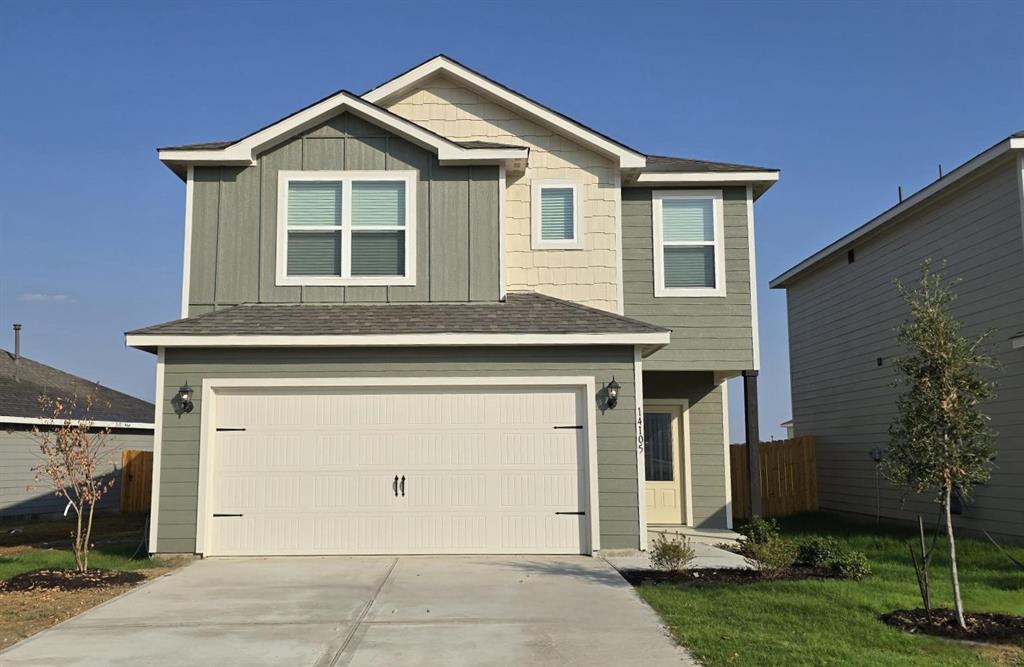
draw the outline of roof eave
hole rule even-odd
[[[635,178],[623,183],[623,187],[675,187],[714,186],[724,187],[742,185],[751,185],[755,201],[779,180],[781,173],[777,170],[758,171],[716,172],[712,171],[696,172],[640,172]]]
[[[785,288],[801,276],[814,269],[823,262],[847,249],[854,243],[875,231],[888,222],[957,183],[967,176],[988,164],[1012,151],[1024,150],[1024,138],[1009,137],[979,154],[874,218],[799,263],[770,281],[768,286],[773,289]]]
[[[546,333],[542,334],[458,333],[359,335],[206,335],[185,334],[129,333],[125,336],[127,346],[151,352],[160,347],[419,347],[474,346],[544,346],[635,345],[664,347],[671,340],[669,330],[639,333]]]
[[[341,91],[225,147],[213,149],[182,149],[168,148],[158,149],[158,158],[180,177],[183,168],[190,165],[229,166],[253,166],[260,152],[293,136],[322,123],[341,112],[346,111],[397,134],[417,145],[436,153],[439,159],[451,164],[484,163],[505,163],[513,166],[526,161],[529,151],[527,147],[485,148],[464,147],[415,123],[396,115],[346,91]]]

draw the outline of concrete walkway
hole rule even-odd
[[[691,540],[690,545],[695,550],[695,560],[690,564],[689,569],[724,569],[728,568],[741,569],[747,569],[751,568],[742,555],[707,544]],[[652,569],[648,552],[631,551],[626,553],[604,556],[606,560],[617,570],[631,570]]]
[[[584,557],[462,557],[216,559],[199,561],[1,652],[0,666],[169,666],[173,665],[264,666],[422,666],[475,667],[519,665],[546,666],[694,665],[689,656],[666,635],[657,616],[604,560]]]

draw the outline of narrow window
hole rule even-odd
[[[681,191],[655,194],[652,202],[654,207],[655,261],[655,296],[717,296],[725,294],[722,240],[721,191]]]
[[[534,249],[577,249],[582,247],[579,225],[579,185],[574,183],[547,181],[535,181],[533,189],[532,223],[533,231],[532,236]]]
[[[850,249],[847,254],[847,259],[849,264],[851,264],[855,262],[855,253],[854,249]]]

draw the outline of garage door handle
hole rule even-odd
[[[214,513],[213,516],[214,518],[235,517],[241,517],[244,515],[242,514],[219,513]]]
[[[575,511],[571,512],[565,511],[556,511],[555,514],[558,515],[584,515],[587,513],[583,511]]]
[[[400,486],[401,490],[401,494],[404,498],[405,494],[405,476],[402,476],[401,479]]]
[[[394,479],[393,485],[393,489],[395,497],[398,497],[398,488],[399,478],[397,474]]]

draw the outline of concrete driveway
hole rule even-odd
[[[172,665],[409,667],[430,665],[453,667],[577,665],[590,667],[636,665],[647,667],[694,664],[665,634],[656,615],[604,560],[580,557],[450,557],[338,558],[211,559],[197,562],[1,652],[0,665],[7,667],[38,665],[168,666]]]

